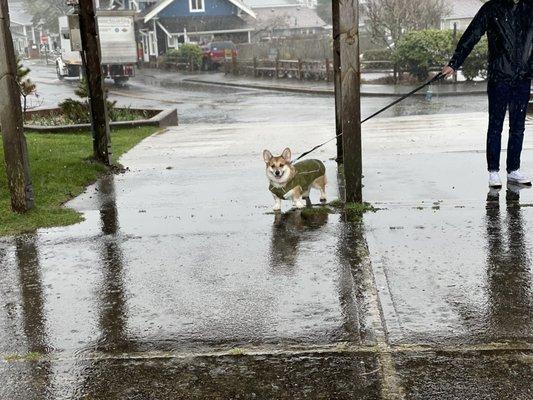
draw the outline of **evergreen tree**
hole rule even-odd
[[[21,60],[17,58],[17,81],[21,95],[23,99],[23,111],[25,115],[28,106],[27,101],[27,97],[32,94],[36,92],[36,85],[28,76],[30,72],[30,69],[24,67]]]

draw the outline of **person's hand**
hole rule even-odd
[[[448,65],[442,69],[441,74],[446,78],[454,74],[455,70],[451,67]]]

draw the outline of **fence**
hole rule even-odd
[[[257,77],[296,79],[303,80],[311,80],[333,82],[333,61],[328,58],[321,60],[316,60],[264,59],[256,57],[252,59],[243,59],[239,57],[228,61],[223,66],[225,74],[243,75]],[[362,61],[362,70],[375,71],[377,62],[382,69],[387,63],[386,61]],[[392,63],[389,62],[390,68],[386,71],[392,71]]]
[[[260,59],[269,59],[273,60],[277,58],[288,60],[302,59],[309,60],[316,60],[333,59],[332,40],[330,37],[319,36],[311,39],[293,38],[289,38],[257,43],[238,44],[237,47],[240,57],[246,59],[252,59],[256,57]]]
[[[231,61],[225,63],[223,67],[226,74],[243,75],[258,77],[281,78],[305,80],[324,80],[329,82],[333,80],[333,67],[332,60],[326,59],[320,61],[314,60],[287,60],[279,59],[273,60],[254,57],[253,59],[239,59],[235,58]]]

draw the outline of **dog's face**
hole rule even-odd
[[[283,152],[281,156],[274,157],[270,151],[264,149],[263,156],[264,160],[266,164],[266,171],[268,179],[273,182],[280,185],[284,184],[290,180],[291,170],[291,150],[287,147]]]

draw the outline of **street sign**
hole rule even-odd
[[[83,51],[82,42],[79,15],[77,14],[73,14],[68,16],[68,23],[70,35],[70,39],[71,51]]]

